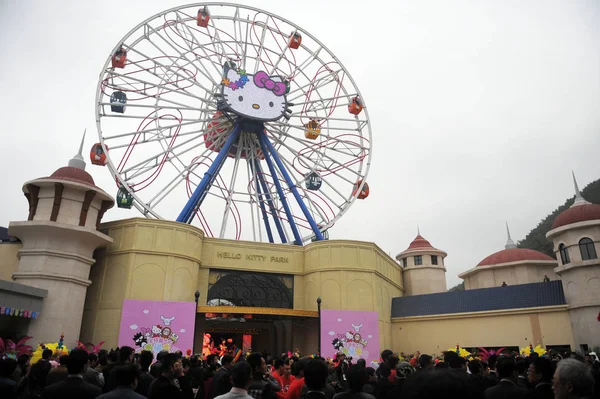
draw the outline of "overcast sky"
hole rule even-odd
[[[300,2],[265,0],[249,4],[287,18],[320,39],[343,63],[359,86],[369,110],[373,133],[373,159],[369,176],[370,198],[355,203],[330,232],[331,238],[373,241],[393,256],[405,249],[414,238],[419,224],[422,235],[449,255],[446,260],[448,288],[461,281],[456,275],[475,266],[484,257],[503,248],[506,240],[504,224],[508,220],[514,240],[518,240],[573,193],[570,172],[574,170],[582,187],[600,177],[600,9],[599,1],[416,1],[373,2],[308,0]],[[99,73],[111,50],[131,28],[159,11],[185,3],[173,1],[18,1],[0,2],[0,73],[2,129],[2,193],[0,225],[27,218],[27,202],[20,188],[25,181],[52,173],[75,154],[84,127],[88,129],[85,151],[97,140],[94,99]],[[97,184],[112,194],[115,189],[107,170],[87,165]],[[135,216],[137,211],[110,210],[104,220]]]

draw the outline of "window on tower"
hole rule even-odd
[[[402,259],[402,263],[403,267],[407,267],[407,258],[403,258],[405,259]]]
[[[559,246],[559,250],[561,258],[562,264],[565,265],[570,263],[570,259],[568,251],[568,249],[564,244],[560,244]]]
[[[422,265],[422,256],[420,255],[416,255],[418,256],[414,256],[414,261],[415,265]]]
[[[581,253],[582,259],[583,260],[597,259],[597,254],[595,248],[594,243],[591,239],[586,237],[587,238],[582,238],[579,242],[579,248]]]
[[[437,265],[438,263],[438,257],[434,255],[431,256],[431,261],[432,265]]]

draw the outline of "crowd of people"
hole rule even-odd
[[[42,358],[33,365],[29,365],[29,355],[23,354],[16,359],[6,358],[0,360],[0,399],[61,399],[66,398],[139,399],[371,399],[480,398],[484,399],[521,398],[549,399],[600,398],[600,362],[594,353],[583,358],[575,356],[558,360],[533,353],[526,357],[509,354],[489,357],[484,361],[476,359],[467,360],[451,350],[445,353],[442,361],[435,362],[432,356],[420,353],[412,363],[400,359],[389,350],[382,351],[380,363],[367,365],[363,359],[353,360],[339,352],[334,359],[325,359],[318,356],[302,357],[286,353],[274,358],[267,354],[253,353],[236,361],[232,355],[210,355],[203,359],[197,356],[186,357],[179,353],[159,352],[155,358],[151,351],[136,353],[132,347],[122,347],[115,350],[92,353],[79,348],[58,357],[49,349],[43,351]]]

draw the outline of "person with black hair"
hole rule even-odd
[[[517,379],[516,384],[520,387],[525,389],[529,389],[529,387],[528,376],[527,376],[529,364],[526,359],[521,359],[521,358],[516,361],[517,375]]]
[[[496,373],[496,362],[499,356],[495,355],[490,355],[487,360],[488,361],[489,373],[489,377],[497,381],[498,377]]]
[[[382,363],[378,369],[379,377],[377,383],[379,394],[379,398],[385,398],[387,394],[393,387],[391,380],[390,382],[391,371],[390,367],[388,363]],[[348,380],[350,380],[350,376],[348,376]],[[348,385],[350,385],[350,381],[348,381]]]
[[[333,399],[375,399],[373,395],[363,392],[363,388],[367,380],[367,374],[366,369],[357,365],[350,366],[347,374],[347,378],[349,390],[348,392],[342,392],[335,395]],[[389,383],[388,377],[381,376],[380,381],[382,377]],[[383,398],[385,397],[385,393],[382,392],[381,397]]]
[[[306,392],[301,396],[305,399],[332,399],[334,391],[332,389],[327,392],[327,386],[328,368],[324,361],[320,359],[312,359],[305,365],[304,373]]]
[[[190,377],[190,382],[193,389],[199,389],[201,385],[203,380],[202,378],[203,370],[202,366],[201,361],[197,355],[190,356],[190,368],[188,372],[188,376]]]
[[[363,392],[367,393],[375,397],[375,398],[379,398],[379,390],[377,382],[377,377],[375,369],[371,367],[367,367],[365,368],[367,375],[367,380],[363,388]]]
[[[154,380],[152,376],[149,371],[150,366],[154,358],[154,354],[150,351],[144,350],[140,352],[139,361],[139,368],[138,385],[136,388],[136,392],[142,395],[147,396],[150,387]]]
[[[476,393],[477,397],[482,398],[484,397],[484,392],[489,388],[494,385],[496,382],[486,376],[483,365],[481,361],[475,359],[468,362],[468,369],[470,373],[468,376],[470,386],[474,393]]]
[[[134,392],[138,384],[139,372],[138,366],[132,363],[126,363],[128,364],[118,366],[114,369],[116,377],[117,387],[112,391],[99,396],[98,399],[145,399],[145,396],[138,393]]]
[[[421,354],[418,359],[418,364],[419,366],[418,370],[432,370],[434,367],[433,357],[429,355],[425,354]]]
[[[9,358],[0,359],[0,398],[15,399],[17,398],[17,394],[18,386],[17,382],[12,379],[11,376],[17,368],[17,361],[13,359]]]
[[[158,360],[152,365],[150,369],[150,373],[152,377],[156,379],[160,376],[162,372],[161,373],[162,365],[161,367],[162,359],[170,352],[162,350],[164,351],[160,351],[156,356],[156,360]]]
[[[47,375],[52,367],[50,363],[50,359],[53,354],[52,350],[48,349],[44,349],[42,352],[42,358],[32,365],[30,371],[28,379],[29,379],[29,392],[32,397],[40,396],[44,389]]]
[[[88,358],[88,366],[85,371],[84,376],[84,381],[88,382],[101,388],[104,386],[104,381],[102,373],[98,372],[95,368],[98,363],[98,355],[94,353],[89,353]]]
[[[125,365],[132,364],[135,352],[133,348],[128,346],[124,346],[119,349],[118,356],[118,361],[112,365],[108,373],[108,377],[105,383],[103,391],[105,392],[109,392],[117,387],[116,372],[117,368]],[[143,392],[137,392],[141,394]]]
[[[554,394],[552,390],[552,381],[555,371],[555,365],[549,358],[537,357],[530,363],[528,371],[528,382],[533,388],[527,395],[528,398],[537,399],[554,399]]]
[[[232,386],[230,376],[230,370],[233,365],[233,356],[229,355],[224,355],[221,360],[221,367],[214,375],[210,387],[208,394],[207,399],[213,399],[217,396],[222,395],[230,391]]]
[[[307,362],[297,360],[293,362],[291,366],[291,373],[295,378],[293,382],[291,383],[287,393],[287,399],[299,399],[301,395],[303,388],[305,384],[304,371]]]
[[[500,380],[498,384],[487,389],[484,394],[486,399],[511,399],[524,398],[526,391],[516,385],[516,379],[517,375],[516,370],[516,361],[511,357],[503,355],[496,360],[496,371],[497,375]]]
[[[230,371],[232,386],[231,390],[227,393],[216,397],[215,399],[252,399],[252,398],[247,391],[252,382],[252,367],[247,362],[241,361],[231,367]]]
[[[248,394],[255,399],[277,399],[276,391],[277,393],[282,389],[276,379],[267,374],[267,370],[265,358],[259,353],[253,353],[248,356],[247,361],[251,367],[253,372],[253,381],[248,390]]]
[[[50,370],[46,378],[46,386],[48,386],[67,379],[68,378],[67,365],[68,360],[70,356],[65,354],[59,357],[59,366],[54,368]]]
[[[101,393],[100,388],[83,380],[83,376],[88,363],[88,353],[82,349],[73,349],[69,355],[67,363],[68,378],[65,380],[46,387],[43,392],[43,399],[62,399],[67,398],[90,399],[98,397]]]
[[[184,399],[193,398],[193,391],[182,390],[179,379],[184,376],[183,367],[181,361],[175,353],[168,353],[162,357],[161,368],[161,375],[154,381],[150,387],[148,395],[148,399]]]

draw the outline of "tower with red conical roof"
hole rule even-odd
[[[10,235],[19,238],[23,245],[19,253],[19,266],[12,278],[19,283],[48,290],[39,319],[31,320],[28,334],[38,342],[55,342],[64,330],[66,334],[66,346],[72,348],[79,336],[87,287],[92,283],[89,279],[90,268],[94,263],[93,253],[95,249],[110,244],[112,239],[97,229],[105,212],[114,205],[114,200],[105,192],[96,186],[91,175],[85,171],[85,164],[82,154],[85,132],[78,154],[64,167],[59,168],[51,175],[26,182],[23,186],[23,191],[29,203],[29,212],[27,221],[10,222],[9,229]]]
[[[558,262],[558,267],[554,270],[561,278],[567,304],[575,342],[579,350],[586,351],[600,344],[600,324],[598,317],[600,310],[600,261],[598,257],[600,250],[600,204],[592,204],[585,200],[582,196],[573,173],[573,179],[575,191],[575,200],[572,206],[558,215],[546,237],[553,242],[553,246]]]
[[[447,253],[441,250],[435,248],[424,238],[418,233],[417,237],[412,241],[407,249],[396,256],[402,267],[402,273],[404,288],[404,295],[416,295],[429,294],[447,291],[446,276],[446,270],[444,263]]]

